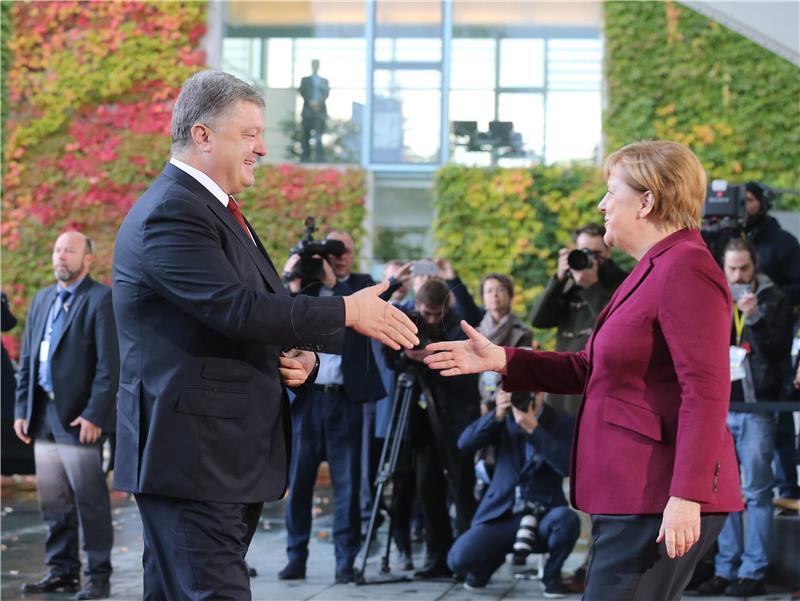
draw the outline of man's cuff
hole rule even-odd
[[[308,376],[306,380],[301,386],[306,386],[314,383],[318,374],[320,367],[320,362],[319,355],[314,351],[315,360],[315,364]]]

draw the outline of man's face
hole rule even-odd
[[[752,192],[748,191],[746,193],[746,212],[748,216],[753,216],[759,214],[761,211],[761,203],[755,195]]]
[[[727,280],[731,284],[751,284],[755,277],[755,267],[749,253],[744,250],[730,250],[725,253],[724,260],[724,269]]]
[[[418,302],[415,304],[417,312],[424,322],[430,327],[438,327],[442,325],[447,308],[446,306],[432,306]]]
[[[593,236],[586,233],[581,233],[576,240],[576,245],[577,249],[586,249],[596,252],[598,257],[606,258],[610,258],[610,249],[604,242],[602,237],[598,236]]]
[[[52,263],[55,276],[57,280],[66,284],[70,284],[88,273],[93,256],[87,252],[86,241],[82,235],[76,232],[67,232],[58,237],[54,246],[52,256]]]
[[[499,280],[492,278],[488,278],[484,283],[482,293],[483,304],[487,311],[499,313],[501,315],[506,315],[510,310],[511,302],[511,298],[505,286]]]
[[[354,242],[352,238],[349,234],[341,232],[334,232],[328,235],[326,239],[333,240],[337,240],[343,242],[345,246],[345,251],[339,258],[332,255],[328,256],[328,261],[338,279],[342,279],[348,277],[353,271],[355,256]]]
[[[263,137],[264,131],[264,121],[262,108],[250,102],[238,101],[225,113],[219,116],[213,124],[207,124],[211,131],[208,143],[201,147],[201,152],[205,154],[210,176],[227,194],[234,195],[255,183],[254,168],[258,158],[266,155],[266,148]]]

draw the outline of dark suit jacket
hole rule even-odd
[[[379,369],[372,352],[372,346],[369,338],[348,329],[345,334],[342,355],[342,368],[345,393],[350,400],[361,402],[371,401],[384,397],[386,393],[380,374]],[[344,281],[338,282],[334,290],[335,294],[343,296],[348,295],[369,286],[374,285],[374,280],[367,274],[353,273]]]
[[[703,512],[725,512],[742,510],[738,468],[732,438],[726,426],[730,381],[728,350],[732,304],[727,282],[697,231],[683,230],[672,234],[651,248],[616,292],[600,316],[585,349],[576,353],[552,353],[506,349],[508,360],[506,390],[536,389],[563,394],[583,393],[584,399],[578,414],[571,461],[571,501],[576,508],[595,514],[657,514],[663,512],[670,495],[701,502]]]
[[[328,79],[320,77],[320,105],[317,112],[311,107],[310,103],[313,93],[313,84],[310,76],[302,77],[299,92],[304,101],[301,114],[302,119],[315,116],[327,116],[326,100],[329,94],[330,90]]]
[[[119,331],[122,366],[120,381],[115,487],[123,490],[204,501],[247,503],[281,498],[286,486],[291,423],[285,390],[278,372],[279,353],[287,347],[339,353],[344,335],[344,301],[340,298],[290,297],[254,231],[256,246],[218,199],[192,177],[170,164],[133,206],[117,235],[113,270],[114,308]]]
[[[574,419],[571,415],[559,412],[545,405],[539,420],[539,425],[530,435],[519,427],[510,413],[501,421],[496,420],[493,410],[468,426],[461,435],[457,444],[462,452],[472,453],[490,444],[496,449],[495,470],[489,487],[472,520],[473,526],[500,518],[512,509],[515,499],[515,489],[517,485],[522,485],[525,500],[540,503],[548,508],[566,505],[562,483],[569,470],[569,455]],[[535,453],[529,460],[525,458],[526,441],[535,447]]]
[[[52,351],[51,370],[56,411],[65,429],[74,431],[77,439],[79,428],[70,427],[69,423],[79,416],[102,428],[105,433],[115,429],[115,403],[119,374],[119,358],[110,287],[93,281],[88,275],[78,287],[70,301],[61,335],[51,342]],[[53,285],[37,292],[33,300],[26,324],[19,364],[15,417],[31,421],[38,383],[39,359],[39,347],[43,337],[48,314],[57,292],[57,286]]]

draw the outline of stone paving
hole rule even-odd
[[[288,583],[277,580],[277,573],[285,563],[285,535],[282,516],[282,502],[266,504],[259,529],[255,536],[248,557],[248,562],[259,574],[251,580],[253,600],[300,600],[333,601],[406,599],[412,597],[418,601],[514,600],[519,599],[532,600],[544,599],[542,585],[538,580],[516,580],[508,563],[499,570],[486,588],[476,592],[468,591],[452,580],[403,582],[394,584],[338,585],[334,583],[334,556],[331,536],[331,506],[329,491],[321,489],[316,500],[315,515],[306,580]],[[31,483],[14,484],[4,480],[2,500],[2,585],[0,592],[4,601],[23,599],[30,601],[61,601],[74,597],[66,594],[24,595],[19,590],[23,582],[37,580],[45,571],[43,563],[43,542],[45,531],[36,506],[36,495]],[[113,555],[112,599],[133,600],[142,598],[141,567],[142,536],[140,519],[135,504],[126,494],[114,493],[113,504],[115,536]],[[367,579],[374,579],[378,574],[386,527],[384,526],[368,560]],[[568,574],[581,564],[585,555],[586,546],[585,533],[565,566],[564,573]],[[758,599],[789,600],[789,593],[777,592]],[[415,562],[420,567],[423,559],[422,545],[416,545]],[[719,601],[723,598],[705,597],[710,601]],[[529,558],[529,568],[535,563],[535,558]],[[579,599],[580,595],[571,595],[567,599]]]

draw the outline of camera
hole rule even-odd
[[[701,234],[708,248],[719,264],[723,263],[723,250],[729,239],[742,236],[747,216],[746,209],[746,187],[742,184],[730,184],[724,180],[713,180],[708,186],[706,199],[703,208],[701,227]]]
[[[415,261],[411,267],[411,272],[413,276],[434,276],[438,275],[439,270],[437,265],[430,261]]]
[[[533,393],[526,391],[520,391],[511,393],[511,402],[512,406],[521,411],[527,412],[533,400]]]
[[[291,249],[290,254],[298,254],[300,259],[287,276],[288,280],[300,279],[302,288],[322,282],[324,271],[322,260],[331,255],[339,257],[347,250],[344,243],[338,240],[324,240],[320,241],[314,240],[313,234],[317,230],[315,218],[309,215],[304,221],[305,231],[300,241]]]
[[[515,541],[513,545],[514,562],[517,566],[524,564],[526,558],[534,549],[539,538],[538,528],[540,519],[547,513],[547,508],[539,502],[526,502],[519,528],[516,534]]]
[[[570,252],[567,258],[567,261],[570,268],[576,271],[588,270],[596,260],[597,252],[589,249],[577,249]]]

